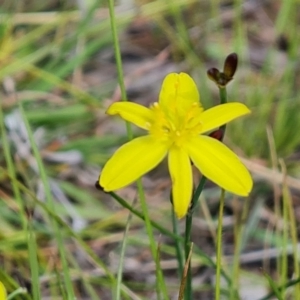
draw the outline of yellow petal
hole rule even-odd
[[[141,128],[148,130],[153,119],[153,112],[148,108],[139,104],[131,102],[127,102],[123,101],[125,102],[116,102],[111,105],[107,110],[106,113],[110,115],[116,115],[116,114],[120,115],[123,119],[132,123]]]
[[[215,183],[226,190],[241,196],[247,196],[251,191],[253,184],[252,179],[247,169],[240,161],[236,154],[234,153],[222,143],[214,139],[207,136],[200,136],[192,139],[186,147],[191,158],[195,165],[202,173],[202,174]]]
[[[192,193],[192,187],[193,183],[192,178],[192,173],[191,162],[187,153],[183,150],[177,147],[172,147],[169,152],[168,159],[169,170],[172,181],[172,191],[174,211],[179,219],[185,216],[189,207],[191,201]]]
[[[106,191],[112,191],[123,187],[133,182],[159,164],[167,154],[167,145],[152,138],[153,137],[149,135],[137,138],[125,144],[118,149],[105,165],[100,176],[99,183],[102,188]]]
[[[203,112],[200,117],[202,125],[201,133],[203,133],[219,127],[233,120],[234,119],[249,113],[251,112],[244,104],[237,102],[230,102],[232,103],[228,103],[215,106]]]
[[[6,295],[6,291],[4,285],[3,286],[2,282],[0,282],[0,299],[2,300],[6,300],[7,299]]]
[[[173,113],[178,113],[180,117],[186,113],[195,102],[199,104],[200,98],[199,93],[196,85],[194,81],[188,74],[184,73],[176,74],[178,73],[171,73],[165,77],[162,86],[159,97],[159,103],[163,110]]]

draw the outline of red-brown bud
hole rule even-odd
[[[209,134],[209,136],[220,141],[222,141],[223,140],[224,132],[222,129],[218,129]]]
[[[216,68],[210,68],[207,72],[208,77],[217,84],[218,84],[219,80],[219,79],[221,75],[220,71]]]
[[[226,76],[227,77],[232,79],[237,69],[238,63],[238,57],[236,53],[230,53],[226,58],[224,63],[224,67],[223,72]]]
[[[238,61],[238,57],[236,53],[230,53],[226,58],[224,64],[224,68],[223,72],[221,72],[216,68],[210,68],[207,72],[208,77],[217,84],[219,88],[224,87],[232,80],[235,73],[237,69]]]

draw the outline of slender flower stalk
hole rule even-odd
[[[187,263],[189,255],[189,250],[191,243],[191,236],[192,224],[194,209],[206,182],[206,177],[204,176],[203,175],[193,195],[190,208],[186,218],[185,233],[185,241],[184,239],[185,247],[185,257]],[[186,300],[191,299],[192,295],[192,279],[191,264],[189,259],[189,264],[188,266],[186,282],[185,297]]]
[[[107,192],[119,189],[133,182],[155,167],[167,156],[169,169],[172,181],[172,193],[174,210],[179,219],[185,216],[191,203],[193,182],[191,160],[203,175],[224,189],[241,196],[247,196],[252,188],[252,179],[248,171],[235,154],[219,141],[211,137],[204,135],[236,118],[251,112],[244,104],[237,102],[222,104],[207,110],[203,109],[198,91],[195,83],[190,76],[184,73],[171,73],[164,80],[158,101],[148,108],[132,102],[115,102],[108,108],[107,113],[111,115],[119,115],[125,120],[130,122],[147,131],[148,135],[136,138],[120,147],[104,166],[99,181],[100,186]]]
[[[220,300],[221,294],[221,276],[222,256],[222,239],[223,219],[224,204],[225,196],[225,192],[223,188],[221,191],[219,210],[218,222],[217,231],[217,239],[216,260],[216,275],[215,294],[215,298],[216,300]]]
[[[183,256],[182,247],[182,243],[180,240],[176,239],[174,239],[176,254],[178,265],[178,269],[177,274],[178,272],[179,277],[182,276],[183,272]],[[176,217],[174,210],[172,210],[172,219],[173,231],[174,235],[179,236],[180,236],[178,225],[178,220]]]

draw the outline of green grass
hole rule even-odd
[[[242,1],[234,1],[232,6],[220,5],[220,1],[137,1],[132,7],[115,5],[116,19],[113,23],[118,31],[118,41],[113,40],[107,2],[98,0],[89,1],[83,12],[74,1],[59,1],[54,5],[33,0],[25,7],[5,0],[0,12],[0,76],[1,84],[0,133],[0,280],[6,287],[10,299],[76,299],[170,299],[178,295],[181,277],[176,276],[178,253],[182,241],[183,223],[179,223],[177,234],[172,232],[172,218],[164,167],[159,168],[150,175],[142,193],[142,186],[126,189],[124,193],[107,195],[93,187],[102,167],[113,151],[127,140],[125,124],[104,114],[106,108],[116,93],[117,73],[113,51],[114,42],[135,53],[136,47],[140,47],[148,60],[156,60],[157,49],[168,51],[170,58],[162,62],[158,71],[144,68],[144,62],[124,64],[123,75],[119,72],[121,82],[137,69],[140,81],[151,73],[159,79],[159,73],[174,69],[190,73],[198,84],[204,108],[218,104],[218,91],[206,75],[207,69],[213,67],[221,69],[225,56],[234,51],[240,58],[238,71],[228,89],[228,101],[242,101],[252,110],[252,114],[227,125],[225,142],[242,157],[282,174],[282,185],[264,181],[261,173],[253,173],[254,189],[249,199],[238,199],[226,193],[222,235],[222,264],[217,268],[215,261],[215,249],[220,192],[217,187],[204,189],[193,218],[192,240],[194,244],[192,260],[193,289],[197,299],[215,291],[214,276],[209,276],[207,281],[200,281],[202,269],[214,273],[218,269],[222,276],[220,291],[221,299],[238,299],[242,289],[254,280],[265,288],[265,294],[256,299],[300,299],[299,280],[299,222],[295,213],[299,207],[296,194],[285,180],[286,174],[299,179],[300,166],[299,161],[300,129],[299,69],[297,58],[300,40],[298,33],[300,25],[296,13],[297,1],[281,1],[277,12],[275,5],[263,6],[253,13],[254,22],[247,21],[242,13]],[[131,23],[138,21],[146,25],[150,46],[128,39],[126,32]],[[279,253],[272,258],[263,257],[242,265],[244,254],[271,248]],[[275,41],[281,37],[287,40],[288,48],[285,52],[278,49]],[[262,61],[254,65],[250,54],[265,50]],[[155,198],[152,193],[152,186],[163,185]],[[69,158],[57,161],[49,159],[49,155]],[[159,82],[153,86],[149,79],[149,89],[159,89]],[[222,21],[227,15],[231,16],[225,25]],[[125,85],[122,90],[122,99],[126,98]],[[136,200],[144,194],[145,203]],[[149,95],[141,89],[142,98]],[[132,127],[132,135],[140,134]],[[158,94],[150,93],[153,101]],[[269,31],[272,40],[265,37]],[[119,68],[123,67],[122,62],[120,57]]]

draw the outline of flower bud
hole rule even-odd
[[[223,88],[224,87],[232,80],[235,73],[237,69],[238,61],[238,57],[236,53],[230,53],[226,58],[224,64],[224,68],[223,72],[221,72],[216,68],[210,68],[207,72],[208,77],[217,84],[219,88]]]
[[[209,134],[209,136],[220,141],[222,141],[223,140],[224,132],[222,129],[218,129]]]
[[[232,79],[237,69],[238,61],[238,57],[236,53],[232,53],[228,55],[225,60],[224,65],[223,74],[224,72],[225,76],[231,79]]]
[[[219,79],[221,75],[220,71],[216,68],[210,68],[207,72],[207,74],[210,80],[214,81],[217,85],[219,81]]]

